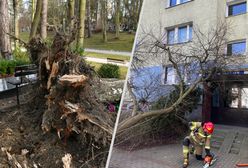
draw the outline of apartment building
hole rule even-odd
[[[202,85],[203,91],[202,100],[197,111],[203,121],[212,121],[219,124],[223,124],[244,126],[248,126],[248,53],[248,21],[247,0],[145,0],[143,7],[143,12],[140,19],[140,24],[137,36],[137,44],[144,36],[143,30],[153,30],[154,35],[158,37],[166,33],[165,42],[168,45],[182,45],[185,43],[190,43],[194,38],[194,32],[193,30],[196,26],[204,33],[220,23],[225,22],[231,24],[231,32],[227,37],[228,42],[226,46],[226,54],[237,55],[236,59],[240,59],[244,60],[242,64],[234,67],[230,66],[230,70],[220,78],[226,78],[224,82],[215,87],[211,85],[217,81],[209,81],[207,85]],[[176,74],[173,69],[170,69],[163,60],[151,58],[150,57],[149,64],[146,65],[147,69],[153,69],[150,71],[156,72],[161,75],[161,84],[165,87],[170,88],[169,86],[177,83]]]

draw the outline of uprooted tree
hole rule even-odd
[[[225,72],[227,65],[233,64],[234,65],[238,65],[242,60],[237,61],[232,55],[227,55],[225,49],[227,45],[227,39],[230,32],[230,24],[222,22],[210,30],[205,31],[201,30],[194,25],[193,35],[194,37],[192,42],[180,44],[181,45],[169,45],[164,43],[167,34],[162,34],[154,33],[153,30],[143,30],[138,40],[132,64],[131,75],[129,78],[128,89],[133,100],[134,107],[136,107],[138,102],[137,97],[135,100],[135,95],[137,96],[140,89],[145,93],[154,92],[156,88],[153,88],[154,85],[142,86],[136,81],[133,75],[139,76],[143,69],[151,64],[158,64],[166,67],[168,65],[174,69],[177,77],[177,85],[173,92],[167,95],[167,98],[171,98],[170,103],[165,103],[158,109],[152,110],[145,112],[141,112],[136,108],[134,108],[133,114],[121,120],[118,126],[117,138],[120,138],[120,142],[128,139],[125,135],[132,129],[145,127],[144,132],[138,131],[135,133],[140,134],[145,134],[148,130],[152,132],[155,128],[147,129],[147,124],[151,124],[150,120],[157,121],[158,118],[165,118],[175,116],[180,120],[185,121],[185,115],[187,104],[195,104],[191,101],[197,101],[197,99],[192,99],[192,95],[199,96],[197,92],[199,86],[207,83],[211,79]],[[155,79],[152,78],[149,80],[153,81]],[[177,113],[181,111],[181,115]]]
[[[74,32],[70,35],[61,34],[57,32],[50,48],[43,42],[41,38],[32,38],[28,44],[20,40],[30,52],[32,62],[38,66],[38,81],[32,93],[37,96],[26,105],[28,106],[34,102],[39,102],[39,111],[42,110],[41,114],[37,113],[35,114],[40,116],[37,124],[41,123],[41,127],[45,135],[55,131],[59,140],[66,145],[71,137],[76,137],[74,141],[76,141],[75,145],[79,145],[84,147],[84,155],[79,149],[78,154],[82,163],[82,167],[103,167],[106,161],[109,147],[112,136],[113,127],[116,115],[108,111],[103,102],[115,101],[119,101],[122,91],[123,81],[103,81],[99,78],[90,65],[86,63],[83,57],[70,51],[69,44],[74,40],[75,36]],[[5,150],[7,155],[9,151]],[[72,155],[72,161],[74,156]]]

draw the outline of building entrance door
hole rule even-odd
[[[215,88],[212,93],[212,103],[211,120],[216,123],[221,124],[232,125],[243,126],[248,127],[248,86],[240,83],[239,84],[235,83],[230,83],[226,85],[224,85],[226,86],[221,88],[219,87]]]

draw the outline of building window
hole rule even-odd
[[[189,41],[192,41],[192,25],[190,25],[189,28]]]
[[[228,16],[233,16],[246,13],[247,11],[247,6],[246,2],[244,2],[240,3],[231,5],[228,6]]]
[[[239,41],[241,42],[236,42],[228,44],[227,47],[227,55],[245,55],[246,51],[246,41]]]
[[[169,65],[169,66],[164,67],[164,84],[173,85],[173,84],[177,84],[181,81],[180,80],[177,74],[176,70],[173,66]],[[179,65],[179,70],[181,74],[184,81],[185,82],[189,79],[187,78],[188,76],[186,72],[187,71],[185,67],[186,66]]]
[[[173,28],[172,30],[168,30],[168,44],[174,44],[175,43],[174,39],[175,41],[175,31]]]
[[[227,102],[228,107],[233,108],[248,108],[248,88],[246,87],[240,88],[242,87],[234,87],[229,91],[228,98],[228,104]]]
[[[187,26],[183,27],[178,28],[178,43],[188,42],[187,41]]]
[[[169,67],[164,67],[165,69],[164,84],[168,84],[173,85],[171,84],[176,84],[176,74],[175,69],[171,66]]]
[[[170,6],[174,6],[177,5],[177,0],[170,0]]]
[[[171,7],[181,4],[191,1],[193,0],[169,0],[169,7]]]
[[[167,30],[167,43],[170,44],[174,44],[183,43],[187,42],[192,41],[192,25],[184,25],[186,26],[176,27],[172,29]]]
[[[242,88],[241,91],[241,108],[248,108],[248,88]]]

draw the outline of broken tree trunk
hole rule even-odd
[[[39,67],[38,79],[39,79],[40,86],[39,90],[45,95],[46,109],[43,114],[41,123],[41,127],[44,133],[48,133],[52,130],[57,131],[58,136],[65,144],[71,135],[77,136],[80,141],[90,148],[84,151],[89,151],[85,159],[89,160],[89,156],[93,156],[93,164],[101,165],[106,161],[107,151],[109,147],[112,134],[115,117],[106,108],[103,103],[105,101],[109,101],[110,99],[119,100],[122,92],[123,82],[119,82],[117,87],[114,86],[109,88],[103,88],[103,82],[95,74],[93,68],[86,63],[83,57],[74,54],[67,49],[73,37],[62,35],[58,33],[55,37],[51,48],[45,46],[41,39],[32,39],[29,44],[29,48],[33,62]],[[109,96],[113,93],[114,96]],[[109,95],[107,96],[100,96],[102,95]]]

